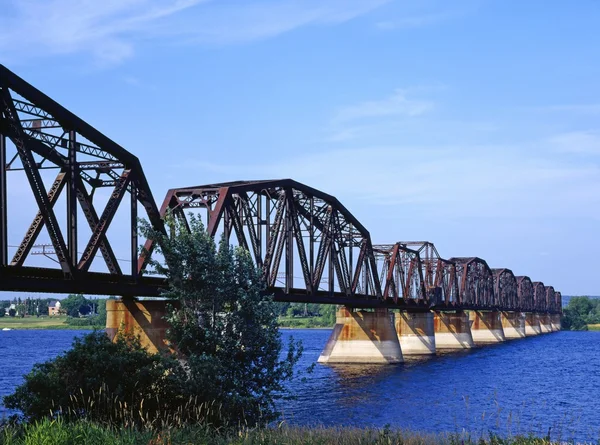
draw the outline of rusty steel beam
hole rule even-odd
[[[288,290],[297,289],[295,278],[301,279],[303,290],[307,295],[327,294],[359,299],[361,295],[369,295],[375,298],[382,298],[380,285],[370,235],[355,217],[334,197],[290,179],[260,181],[242,181],[176,189],[168,191],[161,210],[163,214],[168,210],[201,209],[209,232],[213,237],[222,232],[228,240],[249,250],[257,265],[263,269],[267,287],[274,288],[281,286]],[[294,266],[296,262],[300,265],[299,276],[294,276]],[[145,245],[147,251],[152,250],[152,243],[147,241]],[[146,261],[141,257],[138,263],[143,268]]]
[[[494,290],[493,274],[487,263],[483,259],[476,257],[454,257],[449,260],[456,264],[459,286],[460,300],[462,305],[489,309],[493,310],[499,308],[499,304],[495,297]]]
[[[534,310],[537,312],[543,313],[547,311],[546,296],[546,288],[543,282],[533,282],[534,298]]]
[[[99,249],[109,272],[93,276],[112,284],[120,276],[136,281],[138,273],[137,224],[138,208],[140,204],[151,224],[158,230],[164,231],[164,226],[138,158],[133,155],[9,70],[0,64],[0,265],[7,280],[0,282],[0,290],[15,290],[20,281],[27,281],[17,273],[23,268],[35,240],[45,227],[60,265],[59,275],[54,275],[56,265],[45,268],[53,279],[61,275],[61,283],[51,286],[53,290],[60,289],[86,288],[85,293],[95,294],[103,286],[82,281]],[[6,228],[10,218],[5,199],[7,171],[25,174],[37,206],[37,215],[15,254],[12,262],[8,262]],[[135,267],[123,274],[106,234],[125,193],[130,193],[131,199],[128,210],[133,224],[125,229],[130,235],[131,242],[126,245],[135,261]],[[78,258],[77,240],[80,236],[81,223],[77,217],[80,208],[83,212],[87,224],[92,230],[92,236],[84,250],[82,259]],[[94,199],[95,188],[115,185],[115,190],[102,212],[98,211]],[[44,185],[41,169],[57,168],[61,173],[47,191]],[[55,214],[53,208],[58,200],[66,195],[67,212],[65,216]],[[137,292],[133,286],[127,285],[127,295],[143,295],[148,286],[141,286]],[[32,277],[32,288],[38,286],[33,284],[37,278]],[[39,280],[49,280],[42,275]]]
[[[521,311],[519,304],[518,283],[516,278],[511,270],[506,268],[497,268],[492,269],[493,275],[494,286],[495,304],[500,308],[512,308],[512,310],[516,312]]]

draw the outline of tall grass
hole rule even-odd
[[[216,403],[199,402],[195,397],[179,401],[175,408],[169,401],[162,400],[158,396],[154,399],[143,398],[137,403],[128,403],[119,395],[112,394],[104,384],[99,389],[86,396],[82,390],[70,396],[70,402],[67,407],[58,407],[50,413],[50,419],[61,419],[71,421],[83,421],[110,428],[132,428],[140,430],[150,430],[154,431],[177,428],[183,428],[188,425],[222,425],[221,406]]]
[[[546,445],[552,443],[546,438],[540,438],[521,436],[505,439],[492,435],[484,437],[474,437],[466,433],[446,435],[423,434],[407,431],[384,429],[328,428],[314,428],[281,426],[276,428],[248,429],[217,431],[205,426],[190,426],[179,428],[170,428],[158,431],[103,426],[85,421],[67,423],[59,418],[54,420],[47,419],[36,423],[5,428],[0,434],[0,445],[111,445],[115,444],[132,445],[190,445],[194,444],[219,445],[327,445],[390,445],[394,444],[417,445],[439,445],[443,444],[456,445]]]

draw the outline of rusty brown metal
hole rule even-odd
[[[396,304],[401,299],[407,304],[426,305],[430,305],[435,303],[426,292],[423,276],[423,268],[418,251],[411,249],[400,243],[390,245],[377,245],[373,246],[379,269],[384,299],[391,297]]]
[[[504,310],[508,310],[510,308],[515,309],[519,309],[518,286],[517,280],[516,278],[511,270],[506,268],[497,268],[493,269],[492,268],[494,284],[494,293],[495,295],[494,300],[496,305]]]
[[[534,287],[532,282],[530,278],[526,276],[518,276],[516,277],[518,284],[518,298],[519,302],[518,306],[521,311],[526,312],[530,312],[535,310]]]
[[[449,260],[456,264],[457,275],[459,283],[460,302],[462,306],[469,308],[487,308],[494,309],[498,308],[498,303],[496,300],[494,292],[494,284],[492,271],[483,259],[476,257],[454,257]]]

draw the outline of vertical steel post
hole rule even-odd
[[[262,253],[263,249],[262,240],[263,240],[262,233],[262,224],[263,226],[262,217],[262,195],[259,191],[255,194],[256,198],[256,210],[257,214],[256,223],[256,228],[257,250],[256,255],[260,262],[259,267],[262,268],[264,260]]]
[[[328,273],[329,277],[329,293],[331,297],[335,290],[334,284],[335,276],[335,266],[334,262],[335,250],[335,245],[336,239],[334,230],[335,210],[331,209],[330,227],[328,227],[329,235],[331,238],[330,250],[329,255],[329,269]]]
[[[67,195],[68,245],[69,260],[74,267],[78,264],[77,241],[77,185],[78,169],[76,157],[76,131],[69,131],[69,141],[68,156],[69,170]]]
[[[309,252],[310,260],[309,264],[310,270],[310,274],[311,288],[314,294],[315,288],[315,284],[318,291],[319,283],[314,283],[314,245],[315,241],[314,236],[314,220],[313,222],[314,214],[314,196],[310,196],[310,216],[309,239],[309,245],[310,243]]]
[[[131,203],[130,201],[131,221],[131,276],[137,281],[138,273],[137,263],[138,259],[138,208],[137,189],[134,177],[130,183]]]
[[[294,260],[293,253],[294,252],[293,245],[294,241],[293,232],[293,224],[291,220],[292,216],[292,204],[293,194],[291,189],[285,189],[286,199],[285,231],[286,241],[286,292],[290,292],[293,288],[294,277],[293,276],[293,264]]]
[[[7,219],[7,182],[6,177],[7,173],[6,168],[6,135],[0,133],[0,266],[4,266],[8,265],[8,252]]]

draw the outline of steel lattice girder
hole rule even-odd
[[[436,306],[442,306],[450,309],[455,307],[459,308],[459,282],[456,273],[456,266],[453,262],[441,257],[433,243],[426,241],[401,241],[400,244],[416,250],[419,254],[423,270],[423,277],[427,294],[436,302]]]
[[[169,209],[176,217],[185,219],[185,209],[202,209],[206,215],[204,221],[211,236],[222,233],[229,242],[233,237],[237,244],[249,250],[257,265],[263,269],[267,289],[272,290],[282,299],[296,301],[303,296],[317,297],[321,299],[345,297],[359,304],[359,300],[383,299],[370,234],[354,216],[334,197],[290,179],[281,180],[243,181],[174,189],[168,192],[161,208],[163,216]],[[300,263],[301,275],[294,277],[294,263]],[[145,258],[141,255],[139,263],[140,271],[145,268]],[[151,252],[153,243],[146,241],[145,250]],[[296,286],[294,278],[302,279],[303,287]]]
[[[556,311],[556,306],[555,291],[553,287],[551,286],[545,286],[546,294],[545,299],[546,305],[546,309],[548,312],[552,312],[552,313]]]
[[[97,283],[105,275],[113,293],[122,294],[111,275],[130,276],[124,280],[132,285],[125,286],[127,292],[137,294],[133,285],[137,278],[137,203],[142,204],[152,225],[162,230],[162,221],[138,158],[133,155],[0,64],[0,167],[2,178],[0,185],[0,228],[0,274],[8,280],[0,280],[0,288],[6,290],[19,285],[15,281],[25,274],[32,281],[39,268],[22,268],[42,228],[46,228],[65,280],[82,280],[99,250],[106,264],[107,274],[94,275],[97,285],[80,286],[88,294],[100,293]],[[6,227],[9,217],[6,199],[6,175],[9,170],[23,170],[36,200],[38,212],[11,261],[9,263]],[[130,195],[129,210],[131,222],[130,232],[132,269],[123,274],[106,236],[107,230],[126,193]],[[77,241],[79,232],[78,209],[80,207],[92,234],[80,258],[77,248]],[[94,205],[94,192],[100,187],[113,187],[113,192],[99,217]],[[66,189],[67,224],[61,225],[53,207]],[[58,169],[58,176],[47,191],[40,171],[50,168]],[[14,144],[16,155],[9,161],[7,157],[7,139]],[[41,287],[47,278],[40,272]],[[57,284],[52,286],[53,292],[61,286]],[[65,289],[74,287],[65,283]],[[62,234],[66,227],[66,237]]]
[[[533,282],[534,298],[534,307],[535,311],[540,312],[545,312],[547,309],[546,292],[546,288],[543,282]]]
[[[526,312],[533,311],[535,308],[534,289],[533,284],[530,278],[526,276],[517,276],[518,290],[519,307],[522,311]]]
[[[494,290],[496,301],[501,308],[512,308],[516,311],[520,310],[518,294],[518,283],[513,273],[510,269],[502,268],[492,269],[494,282]]]
[[[562,297],[561,292],[555,291],[555,304],[556,308],[555,313],[562,313]]]
[[[494,290],[493,274],[487,263],[483,259],[476,257],[454,257],[449,259],[456,264],[457,274],[459,282],[459,292],[461,305],[474,308],[489,309],[499,308],[499,304],[495,297]]]
[[[376,245],[373,247],[377,261],[384,299],[391,298],[396,303],[401,300],[408,304],[431,306],[436,303],[426,291],[423,276],[423,268],[418,251],[411,249],[400,243],[390,245]]]

